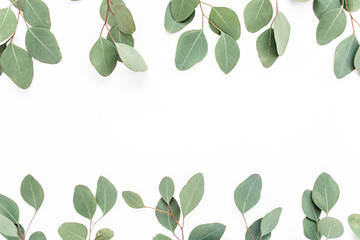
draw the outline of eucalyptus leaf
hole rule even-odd
[[[343,235],[344,231],[344,229],[342,223],[338,220],[334,218],[330,217],[324,217],[319,223],[319,230],[322,235],[328,239],[332,239],[341,237]]]
[[[305,235],[307,239],[314,240],[320,240],[321,235],[319,231],[318,232],[317,222],[314,221],[308,218],[304,218],[303,223],[304,235]]]
[[[105,22],[107,13],[108,8],[107,4],[107,0],[103,0],[100,7],[100,15],[101,17]],[[109,7],[112,12],[114,11],[114,6],[120,4],[125,4],[123,0],[111,0],[112,4],[109,2]],[[115,26],[116,24],[115,16],[110,12],[108,14],[108,24],[111,26]]]
[[[234,197],[235,203],[237,207],[242,214],[244,214],[256,205],[260,199],[262,186],[262,180],[260,175],[258,174],[253,174],[240,184],[236,189],[234,193]]]
[[[172,239],[162,234],[158,234],[152,239],[155,240],[170,240]]]
[[[330,213],[329,212],[334,206],[338,200],[340,194],[340,190],[337,184],[328,173],[322,173],[317,179],[314,185],[313,190],[312,198],[314,202],[317,206],[318,207],[326,213]]]
[[[22,225],[16,224],[15,223],[15,227],[17,228],[17,236],[11,236],[11,237],[3,235],[4,234],[1,234],[5,239],[10,240],[19,240],[19,236],[21,238],[23,238],[21,237],[25,235],[25,230]],[[21,230],[21,234],[20,232]]]
[[[164,177],[161,181],[159,186],[159,190],[160,194],[161,195],[163,200],[164,200],[168,205],[172,199],[174,195],[175,187],[173,180],[169,177]]]
[[[34,27],[39,28],[44,28],[50,30],[51,26],[51,23],[49,10],[47,5],[41,0],[27,0],[26,4],[24,5],[24,9],[23,11],[24,17],[29,24]]]
[[[6,236],[13,237],[17,237],[17,229],[14,223],[6,217],[4,215],[0,214],[0,233]]]
[[[359,239],[360,237],[360,215],[358,214],[352,214],[350,217],[349,215],[348,222],[352,230]]]
[[[268,68],[272,66],[275,62],[279,56],[277,51],[276,42],[274,34],[274,30],[271,28],[269,28],[260,35],[257,40],[256,45],[259,57],[262,64],[265,68]]]
[[[10,7],[8,8],[6,8],[0,9],[0,42],[2,42],[7,39],[15,32],[17,24],[17,19]]]
[[[199,1],[197,0],[171,0],[171,13],[174,20],[178,22],[182,22],[189,18],[193,13],[195,9],[198,5]]]
[[[142,72],[147,71],[148,67],[145,61],[139,53],[132,47],[128,45],[120,43],[115,43],[116,48],[119,56],[120,58],[123,62],[126,67],[133,71],[138,72]]]
[[[179,222],[180,216],[180,208],[177,202],[173,197],[169,205],[161,198],[158,203],[156,207],[156,209],[160,210],[165,212],[163,212],[155,211],[155,212],[157,219],[161,225],[172,232],[174,232],[178,225],[177,222]],[[168,214],[169,213],[173,213],[174,217]],[[163,213],[166,212],[168,213]]]
[[[220,67],[225,74],[227,74],[231,72],[234,68],[238,62],[240,57],[240,49],[236,41],[230,36],[223,32],[220,37],[216,45],[215,50],[215,54],[217,62]]]
[[[171,1],[168,5],[165,13],[164,26],[167,32],[171,33],[175,33],[181,30],[185,27],[190,23],[191,23],[195,16],[195,10],[186,20],[179,22],[178,22],[172,17],[171,10]]]
[[[39,231],[34,233],[30,236],[29,240],[46,240],[46,237],[44,233]],[[31,0],[27,0],[29,1]]]
[[[95,240],[109,240],[113,238],[114,237],[114,233],[111,229],[105,228],[100,230],[99,230],[96,235]]]
[[[192,177],[191,177],[187,183],[183,188],[180,193],[180,203],[182,211],[183,217],[187,216],[190,212],[194,210],[200,202],[204,194],[204,179],[202,174],[200,172]]]
[[[193,229],[189,236],[188,240],[220,240],[225,231],[226,227],[225,225],[218,223],[210,223],[212,224],[208,224],[200,225]]]
[[[340,42],[335,51],[334,70],[336,77],[339,79],[344,77],[353,71],[355,68],[354,62],[355,56],[359,48],[359,43],[355,35],[354,34]]]
[[[117,27],[112,27],[109,32],[107,36],[107,41],[108,39],[111,43],[113,40],[118,43],[122,43],[128,45],[132,47],[134,47],[134,39],[132,35],[122,33]],[[112,35],[113,39],[111,37]]]
[[[113,184],[107,179],[106,178],[101,176],[98,180],[97,184],[96,197],[96,201],[103,213],[103,215],[105,215],[112,209],[116,202],[117,198],[117,191]]]
[[[316,16],[319,18],[325,13],[331,10],[338,9],[341,7],[340,1],[343,1],[341,0],[314,0],[313,5],[313,10]]]
[[[20,3],[20,10],[23,11],[24,9],[25,4],[26,6],[27,1],[28,0],[21,0]],[[13,2],[13,6],[15,6],[18,10],[18,1],[16,0],[9,0],[12,4]]]
[[[316,34],[317,41],[319,45],[324,45],[329,43],[333,40],[340,36],[344,31],[346,26],[347,21],[345,13],[343,8],[341,6],[340,8],[334,9],[327,12],[322,15],[319,22],[317,29]]]
[[[279,55],[280,57],[284,54],[287,47],[289,41],[291,28],[287,19],[283,13],[279,12],[274,21],[273,27],[274,31],[274,35],[276,44],[276,48]]]
[[[346,2],[345,5],[345,10],[347,10],[347,8],[348,7],[351,12],[355,12],[359,10],[360,8],[360,2],[357,0],[347,0],[347,6],[346,8]],[[342,2],[342,0],[339,0],[340,5]]]
[[[356,53],[354,59],[354,66],[358,73],[360,74],[360,48],[359,48]]]
[[[139,209],[140,208],[144,208],[145,206],[142,199],[141,198],[138,194],[130,191],[124,191],[122,194],[123,198],[127,204],[129,206],[133,208]]]
[[[261,232],[262,236],[264,236],[270,233],[274,230],[278,223],[282,212],[282,208],[276,208],[269,213],[265,215],[261,222]]]
[[[83,185],[77,185],[74,190],[73,203],[76,211],[82,216],[88,219],[92,220],[93,216],[95,215],[97,204],[94,196],[89,188]]]
[[[241,27],[239,19],[236,13],[232,10],[228,8],[224,7],[212,7],[211,10],[209,17],[209,24],[212,31],[219,35],[222,33],[216,28],[218,28],[223,32],[227,34],[236,40],[240,39],[241,31]]]
[[[136,28],[134,20],[132,15],[130,11],[126,6],[125,4],[116,4],[113,11],[115,19],[116,27],[118,27],[120,31],[124,33],[125,34],[132,34],[135,32]]]
[[[254,222],[249,228],[249,231],[248,231],[246,231],[245,238],[245,240],[270,240],[271,238],[271,233],[268,234],[264,236],[262,236],[261,231],[261,226],[262,218]],[[249,232],[250,230],[251,234],[251,236]]]
[[[18,224],[19,222],[19,210],[18,206],[14,201],[9,198],[5,196],[0,194],[0,214],[12,221],[14,224]]]
[[[24,201],[34,208],[37,211],[41,206],[44,200],[44,193],[43,189],[39,183],[33,176],[29,175],[27,175],[23,180],[21,184],[21,194]]]
[[[64,223],[59,227],[58,232],[62,239],[63,240],[87,240],[88,231],[86,227],[86,226],[83,225],[78,223]]]
[[[116,66],[118,58],[117,50],[113,43],[108,40],[101,37],[100,37],[91,49],[89,57],[92,64],[99,74],[105,77],[105,76],[109,76],[114,70]]]
[[[244,11],[244,14],[245,24],[248,31],[254,33],[258,31],[264,27],[270,22],[273,15],[273,8],[271,2],[268,0],[251,0],[247,5]]]
[[[307,217],[308,218],[313,221],[318,222],[321,214],[321,210],[316,206],[312,199],[312,191],[310,190],[305,190],[302,196],[302,207],[303,211]]]

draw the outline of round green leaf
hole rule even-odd
[[[305,190],[302,196],[302,207],[303,211],[307,217],[308,218],[314,221],[318,222],[321,214],[321,210],[315,205],[312,199],[312,191],[308,190]]]
[[[42,28],[28,28],[26,33],[25,42],[26,47],[30,55],[34,58],[41,62],[51,64],[56,64],[60,62],[62,58],[61,52],[55,37],[49,30]]]
[[[17,19],[11,8],[3,8],[5,9],[0,9],[0,42],[1,42],[7,39],[15,32],[17,24]]]
[[[0,214],[1,214],[10,220],[15,224],[18,224],[19,220],[19,210],[18,206],[14,201],[9,198],[5,196],[0,194]]]
[[[113,207],[115,205],[117,198],[117,191],[113,184],[107,179],[101,176],[98,180],[97,184],[96,197],[96,201],[103,213],[103,215],[107,214]]]
[[[218,27],[221,31],[227,34],[236,40],[240,39],[241,32],[241,28],[239,19],[236,13],[232,10],[228,8],[224,7],[212,7],[209,17],[209,24],[212,31],[220,35],[220,31],[215,27],[214,28],[213,24]]]
[[[340,42],[335,51],[334,70],[336,77],[339,79],[344,77],[350,73],[355,69],[354,60],[355,60],[355,56],[359,48],[359,43],[355,35],[352,35]]]
[[[46,240],[46,237],[44,233],[39,231],[34,233],[30,236],[29,240]],[[31,0],[27,0],[29,1]]]
[[[171,0],[171,13],[174,20],[178,22],[182,22],[189,18],[193,13],[199,2],[198,0]]]
[[[99,230],[96,235],[95,240],[109,240],[113,238],[114,237],[114,233],[111,229],[105,228],[100,230]]]
[[[172,239],[162,234],[158,234],[152,239],[155,240],[170,240]]]
[[[44,28],[50,30],[51,26],[51,22],[50,17],[49,10],[46,4],[41,0],[27,0],[27,2],[24,6],[24,10],[23,11],[24,17],[28,23],[34,27],[39,28]]]
[[[360,74],[360,49],[359,47],[355,55],[354,60],[354,66],[358,73]]]
[[[107,4],[107,0],[103,0],[100,7],[100,14],[101,18],[105,21],[107,13],[108,8]],[[116,24],[115,16],[110,12],[108,14],[108,24],[111,26],[115,26]],[[114,11],[114,6],[120,4],[125,4],[123,0],[111,0],[111,1],[113,4],[110,3],[109,7],[112,12]]]
[[[279,12],[276,18],[275,19],[273,26],[276,45],[277,51],[279,56],[282,56],[284,53],[288,44],[289,39],[290,37],[290,33],[291,29],[289,23],[287,19],[283,13]]]
[[[116,66],[118,58],[118,56],[116,48],[112,42],[101,37],[100,37],[91,49],[89,57],[92,64],[99,74],[105,77],[105,76],[109,76],[114,70]]]
[[[269,213],[265,215],[261,222],[261,232],[262,236],[264,236],[270,233],[274,230],[278,223],[282,212],[282,208],[276,208]]]
[[[304,218],[303,223],[304,235],[305,235],[307,239],[314,240],[320,240],[321,235],[319,231],[318,232],[317,222],[314,221],[308,218]]]
[[[248,231],[246,231],[245,240],[270,240],[271,238],[271,233],[267,234],[269,235],[262,236],[261,231],[261,224],[262,218],[256,221],[249,227],[249,231],[251,232],[251,235],[250,234]],[[252,238],[251,236],[252,235]]]
[[[88,219],[92,220],[93,216],[95,215],[97,204],[94,196],[89,188],[83,185],[77,185],[74,190],[73,203],[76,211],[82,216]]]
[[[0,233],[6,236],[13,237],[17,237],[17,229],[14,223],[3,215],[1,213],[0,216]]]
[[[144,208],[145,206],[142,199],[141,198],[138,194],[130,191],[124,191],[122,194],[123,198],[129,207],[131,207],[137,209]]]
[[[161,198],[158,203],[156,207],[156,209],[170,213],[171,213],[171,209],[172,211],[174,216],[179,223],[180,215],[180,208],[177,202],[173,197],[171,201],[170,202],[170,206]],[[155,212],[157,219],[161,225],[172,232],[174,232],[177,226],[178,226],[177,223],[172,216],[166,213],[155,211]]]
[[[88,231],[86,227],[84,225],[76,223],[64,223],[59,227],[58,232],[62,239],[63,240],[85,240],[87,239]]]
[[[313,5],[313,10],[316,16],[320,19],[321,16],[325,13],[331,10],[340,8],[341,6],[340,1],[343,1],[341,0],[314,0]]]
[[[347,21],[345,13],[343,8],[342,7],[328,11],[321,16],[320,21],[317,28],[316,35],[317,41],[319,45],[324,45],[329,43],[333,40],[335,39],[343,33],[345,29]]]
[[[204,194],[204,179],[202,174],[200,172],[192,177],[191,177],[187,183],[183,188],[180,193],[180,203],[182,211],[183,217],[187,216],[190,212],[194,210],[200,202]]]
[[[43,189],[40,184],[33,176],[29,175],[27,175],[23,180],[21,184],[21,194],[25,202],[29,204],[31,206],[37,211],[41,206],[43,202],[44,198],[44,193]]]
[[[205,57],[207,53],[208,49],[208,44],[204,34],[203,30],[194,30],[185,32],[181,35],[178,41],[175,60],[176,67],[180,70],[185,70],[189,69],[196,64],[202,61]]]
[[[169,177],[164,177],[161,181],[159,186],[159,190],[160,194],[161,195],[163,200],[164,200],[168,205],[172,199],[174,195],[175,187],[173,180]]]
[[[254,33],[258,31],[267,25],[270,21],[273,15],[273,8],[271,2],[268,0],[251,0],[247,5],[244,11],[244,14],[245,24],[248,31]]]
[[[171,1],[168,5],[165,13],[164,26],[167,32],[171,33],[175,33],[181,30],[185,27],[190,23],[191,23],[194,18],[195,14],[195,11],[185,20],[181,22],[179,22],[175,21],[171,13]]]
[[[124,33],[125,34],[132,34],[135,32],[136,28],[134,20],[132,15],[130,11],[126,6],[125,4],[116,4],[113,11],[115,19],[116,27],[118,27],[120,31]]]
[[[358,214],[352,214],[350,217],[349,215],[348,222],[352,230],[359,239],[360,237],[360,215]]]
[[[240,57],[240,49],[236,41],[230,36],[223,32],[220,37],[216,45],[215,50],[215,54],[217,62],[222,71],[226,74],[230,73],[233,70],[237,63]]]
[[[242,214],[244,214],[256,205],[260,199],[262,186],[262,180],[260,175],[258,174],[253,174],[240,184],[236,189],[234,193],[234,197],[235,203],[237,207]]]
[[[146,63],[140,54],[132,47],[128,45],[120,43],[115,43],[118,54],[120,58],[123,62],[126,67],[133,71],[138,72],[143,72],[147,70],[148,68]]]
[[[257,40],[256,45],[259,57],[262,64],[265,68],[268,68],[272,66],[279,56],[277,51],[275,38],[274,35],[274,30],[271,28],[269,28],[260,35]]]
[[[339,198],[340,192],[340,190],[337,184],[328,173],[322,173],[317,179],[314,185],[313,189],[313,193],[312,195],[313,201],[317,206],[318,207],[326,213],[328,214],[330,210],[334,207]]]
[[[332,239],[341,237],[343,235],[344,231],[344,229],[342,223],[338,220],[334,218],[330,217],[324,217],[319,223],[319,230],[322,235],[328,239]]]
[[[225,231],[226,227],[225,225],[218,223],[210,223],[212,224],[208,224],[200,225],[193,229],[189,236],[188,240],[220,240]]]

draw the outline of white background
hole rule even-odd
[[[16,87],[7,76],[1,75],[0,82],[0,157],[1,161],[0,192],[20,202],[22,223],[27,226],[33,210],[22,201],[19,190],[22,178],[29,172],[41,182],[47,197],[31,230],[43,230],[50,240],[60,239],[56,230],[65,221],[77,221],[88,225],[88,221],[77,214],[72,205],[72,195],[75,184],[86,184],[95,192],[97,178],[103,174],[115,184],[119,191],[132,190],[140,193],[148,206],[155,206],[159,198],[158,184],[164,175],[172,176],[176,184],[177,195],[189,177],[198,172],[204,173],[206,187],[204,197],[198,208],[188,216],[185,230],[188,235],[193,227],[203,223],[220,222],[228,226],[223,240],[244,239],[245,227],[233,200],[233,192],[237,185],[254,172],[263,176],[263,189],[261,202],[247,214],[249,224],[280,205],[285,209],[278,227],[273,233],[273,240],[303,239],[301,197],[303,191],[312,187],[317,176],[324,171],[329,172],[340,185],[341,197],[330,215],[338,218],[344,223],[345,233],[341,239],[355,239],[347,223],[347,218],[351,213],[360,212],[359,166],[360,148],[360,79],[356,71],[341,81],[336,79],[332,70],[334,50],[338,42],[351,34],[350,23],[343,36],[327,46],[318,47],[315,37],[317,22],[310,2],[280,1],[280,7],[291,23],[292,33],[287,52],[269,69],[263,69],[257,56],[255,42],[258,35],[246,32],[242,13],[247,1],[210,1],[211,4],[231,7],[239,14],[242,25],[242,35],[240,40],[241,58],[235,70],[226,77],[217,66],[213,51],[218,37],[206,26],[205,30],[209,45],[209,52],[205,60],[187,72],[180,72],[175,68],[174,59],[176,44],[180,34],[168,35],[163,27],[163,17],[168,1],[126,1],[137,23],[136,48],[147,61],[150,70],[145,73],[133,73],[120,64],[109,78],[102,78],[92,67],[88,58],[89,51],[97,39],[103,22],[98,13],[100,1],[84,0],[78,2],[48,0],[52,21],[52,30],[57,38],[63,54],[63,61],[57,65],[47,65],[35,62],[35,76],[30,89],[24,91]],[[120,197],[117,206],[97,227],[112,227],[116,235],[115,239],[150,239],[158,233],[168,233],[159,225],[151,210],[131,210]],[[24,24],[22,23],[14,42],[24,47]],[[194,21],[187,29],[198,29],[202,26],[199,11]],[[7,1],[1,1],[0,7],[8,7]]]

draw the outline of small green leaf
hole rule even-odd
[[[25,230],[21,225],[15,224],[15,226],[17,230],[17,234],[16,238],[15,236],[8,237],[10,236],[6,236],[2,234],[3,237],[8,240],[19,240],[19,236],[21,239],[23,235],[24,237],[25,233]],[[21,230],[21,234],[20,232]]]
[[[269,235],[262,236],[261,231],[261,224],[262,218],[255,221],[249,228],[249,232],[250,230],[251,234],[247,231],[245,236],[245,240],[270,240],[271,236],[271,233],[267,234]],[[252,234],[252,238],[251,236]]]
[[[312,198],[314,203],[322,210],[326,213],[328,214],[330,210],[334,207],[339,198],[340,192],[340,190],[337,184],[328,173],[322,173],[317,179],[314,185],[313,190]]]
[[[187,216],[190,212],[194,210],[200,202],[204,194],[204,179],[202,174],[200,173],[199,173],[190,178],[190,179],[180,192],[180,203],[182,211],[183,217]]]
[[[268,68],[272,66],[275,62],[279,56],[277,51],[275,38],[274,35],[274,30],[271,28],[263,32],[258,38],[256,44],[257,49],[260,60],[262,64],[265,68]]]
[[[350,217],[349,215],[348,222],[352,230],[359,239],[360,237],[360,215],[358,214],[352,214]]]
[[[217,27],[223,32],[227,34],[236,40],[240,39],[241,31],[241,27],[239,19],[236,13],[232,10],[228,8],[224,7],[212,7],[211,10],[209,17],[209,24],[212,31],[219,35],[222,33],[215,27]]]
[[[344,229],[342,223],[338,220],[334,218],[330,217],[324,217],[319,223],[319,230],[322,235],[328,239],[332,239],[341,237],[343,235],[344,231]]]
[[[139,53],[132,47],[128,45],[120,43],[115,43],[118,54],[121,59],[126,67],[133,71],[138,72],[142,72],[147,71],[148,67],[145,61]]]
[[[340,8],[341,6],[340,1],[343,1],[341,0],[314,0],[313,6],[313,10],[316,16],[320,19],[321,16],[325,13],[331,10]]]
[[[274,230],[278,223],[282,212],[282,208],[277,208],[273,210],[270,213],[266,214],[261,222],[261,230],[262,236],[268,235],[270,233]]]
[[[5,196],[0,194],[0,214],[1,214],[10,220],[15,224],[18,224],[19,222],[19,210],[18,206],[14,201],[9,198]]]
[[[15,15],[11,9],[10,7],[8,8],[0,9],[0,42],[1,42],[7,39],[15,32],[17,24],[17,20]]]
[[[105,228],[100,230],[99,230],[96,235],[95,240],[109,240],[113,238],[114,237],[114,233],[111,229]]]
[[[174,195],[175,187],[173,180],[169,177],[164,177],[161,181],[159,186],[159,190],[160,194],[161,195],[163,200],[164,200],[168,205],[172,199]]]
[[[197,0],[171,0],[171,13],[174,20],[178,22],[182,22],[189,18],[193,13],[195,9],[198,5],[199,1]]]
[[[303,222],[303,226],[304,234],[305,235],[307,239],[314,240],[320,240],[321,235],[318,230],[317,224],[318,223],[308,218],[304,218]]]
[[[91,49],[89,57],[92,64],[99,74],[105,77],[105,76],[109,76],[114,70],[116,66],[118,58],[118,56],[116,48],[112,42],[101,37],[100,37]]]
[[[279,12],[277,16],[274,21],[273,27],[274,31],[274,35],[279,56],[282,56],[285,52],[290,37],[290,33],[291,29],[289,23],[287,19],[283,13]]]
[[[321,214],[321,210],[315,205],[312,199],[312,191],[310,190],[305,190],[302,197],[302,207],[303,211],[307,217],[308,218],[316,222],[318,222]]]
[[[96,211],[97,204],[94,196],[89,188],[83,185],[77,185],[74,190],[73,203],[76,211],[82,216],[88,219],[92,220],[93,217]]]
[[[177,226],[177,223],[171,215],[167,214],[167,213],[172,213],[179,223],[180,215],[180,208],[177,202],[174,198],[170,201],[170,206],[161,198],[158,203],[156,207],[156,209],[166,212],[168,212],[166,213],[160,212],[159,211],[155,211],[156,216],[160,224],[164,227],[172,232],[174,232]]]
[[[21,194],[24,201],[34,208],[37,211],[41,206],[43,202],[44,198],[44,193],[43,189],[37,180],[30,175],[27,175],[23,180],[21,184]]]
[[[134,20],[132,15],[130,11],[126,6],[125,4],[116,4],[113,11],[115,19],[116,27],[118,27],[120,31],[124,33],[125,34],[132,34],[135,32],[136,28]]]
[[[138,194],[130,191],[124,191],[122,194],[123,198],[128,205],[129,206],[136,209],[144,208],[145,206],[142,199],[141,198]]]
[[[220,240],[225,231],[226,227],[225,225],[218,223],[210,223],[212,224],[208,224],[200,225],[193,229],[189,236],[189,240]]]
[[[268,0],[251,0],[247,5],[244,11],[244,14],[245,24],[248,31],[254,33],[258,31],[267,25],[270,21],[273,15],[273,8],[271,2]]]
[[[43,28],[28,28],[26,34],[25,41],[26,47],[30,55],[34,58],[41,62],[51,64],[56,64],[60,62],[62,58],[62,55],[56,39],[54,35],[48,30]]]
[[[107,4],[107,0],[103,0],[100,7],[100,14],[101,18],[105,21],[107,13],[108,8]],[[115,16],[110,12],[109,11],[108,18],[108,24],[111,26],[115,26],[116,24]],[[123,0],[113,0],[111,1],[113,4],[110,3],[109,7],[112,12],[114,11],[114,6],[120,4],[125,4]]]
[[[359,47],[355,55],[354,60],[354,66],[358,73],[360,74],[360,49]]]
[[[329,43],[333,40],[335,39],[343,33],[345,29],[347,21],[346,16],[342,7],[340,8],[334,9],[329,11],[325,13],[321,16],[320,21],[317,28],[316,35],[317,41],[319,45],[324,45]]]
[[[28,23],[32,26],[36,28],[44,28],[50,30],[51,26],[51,22],[50,17],[48,6],[41,0],[27,0],[27,2],[24,6],[24,10],[23,11],[24,17]]]
[[[107,179],[106,178],[101,176],[98,180],[97,184],[96,197],[96,201],[103,213],[103,215],[105,215],[112,209],[116,202],[117,198],[117,191],[113,184]]]
[[[176,67],[180,70],[185,70],[189,69],[204,59],[207,53],[208,49],[208,44],[204,34],[203,30],[194,30],[185,32],[181,35],[178,41],[175,60]]]
[[[360,8],[360,2],[357,0],[347,0],[347,4],[349,9],[351,12],[355,12],[359,10]],[[339,0],[339,3],[342,4],[342,0]],[[347,10],[346,4],[345,6],[345,10]]]
[[[219,66],[225,74],[227,74],[231,72],[234,68],[238,62],[240,57],[240,49],[236,41],[230,36],[223,32],[220,37],[216,45],[215,50],[215,54],[217,62]]]
[[[13,237],[17,237],[17,229],[14,223],[3,215],[1,213],[0,216],[0,233],[6,236]]]
[[[112,27],[110,30],[110,31],[107,36],[107,41],[108,39],[111,43],[113,41],[111,37],[111,36],[113,37],[115,42],[120,43],[122,43],[128,45],[132,47],[134,47],[134,39],[132,36],[132,35],[122,33],[117,27]]]
[[[63,240],[86,240],[88,234],[88,230],[87,229],[84,225],[76,223],[64,223],[59,227],[58,232],[62,239]]]
[[[39,231],[34,233],[30,236],[29,240],[46,240],[46,237],[44,233]],[[27,0],[29,1],[31,0]]]
[[[152,239],[155,240],[170,240],[172,239],[162,234],[158,234]]]
[[[356,53],[359,48],[359,43],[355,35],[353,34],[339,43],[335,50],[334,71],[337,78],[339,79],[344,77],[353,71],[355,68],[354,62]]]
[[[262,186],[262,180],[260,175],[258,174],[253,174],[240,184],[236,189],[234,193],[234,197],[235,203],[237,207],[242,214],[244,214],[256,205],[260,199]]]
[[[191,23],[195,16],[195,11],[185,20],[181,22],[178,22],[173,19],[171,12],[171,1],[168,5],[165,13],[164,26],[167,32],[171,33],[175,33],[181,30],[185,27],[190,23]]]

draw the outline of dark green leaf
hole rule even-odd
[[[161,198],[158,203],[156,207],[156,209],[163,211],[167,213],[160,212],[159,211],[155,211],[156,216],[160,224],[164,227],[172,232],[174,232],[177,226],[178,226],[176,221],[175,220],[171,215],[167,214],[168,213],[173,213],[174,216],[179,223],[180,215],[180,208],[177,202],[174,198],[170,201],[170,206]]]
[[[215,54],[217,62],[219,66],[225,74],[227,74],[231,72],[237,64],[240,57],[240,49],[236,41],[230,36],[223,32],[220,37],[216,45],[215,50]]]
[[[340,1],[343,1],[341,0],[314,0],[313,5],[313,10],[316,16],[319,18],[325,13],[331,10],[340,8],[341,6]]]
[[[27,2],[24,6],[24,10],[23,11],[24,17],[28,23],[34,27],[39,28],[44,28],[50,30],[51,26],[51,22],[50,17],[49,10],[46,4],[41,0],[27,0]]]
[[[308,218],[314,221],[318,222],[319,218],[321,214],[321,210],[316,206],[312,199],[312,191],[310,190],[305,190],[302,197],[302,207],[303,211]]]
[[[355,35],[352,35],[340,42],[335,51],[334,70],[336,77],[339,79],[344,77],[350,73],[355,69],[354,61],[356,53],[359,48],[359,43]]]
[[[189,18],[193,13],[199,2],[198,0],[171,0],[171,13],[175,21],[180,22],[182,22]]]
[[[221,32],[216,28],[218,28],[223,32],[227,34],[236,40],[240,39],[241,32],[241,28],[239,19],[236,13],[232,10],[228,8],[224,7],[212,7],[209,17],[209,24],[212,31],[220,35]]]
[[[202,174],[200,173],[199,173],[190,178],[190,179],[180,192],[180,203],[182,211],[183,217],[187,216],[190,212],[194,210],[200,202],[204,194],[204,179]]]
[[[77,185],[74,190],[73,203],[76,211],[82,216],[86,218],[91,220],[93,217],[96,211],[97,204],[94,196],[89,188],[83,185]]]
[[[113,207],[115,205],[117,198],[117,191],[113,184],[107,179],[101,176],[98,180],[97,185],[96,197],[96,201],[103,213],[103,215],[107,214]]]
[[[318,223],[308,218],[304,218],[303,223],[304,235],[305,235],[307,239],[314,240],[320,240],[321,235],[318,230],[317,224]]]
[[[108,76],[112,73],[116,66],[118,58],[117,50],[113,43],[101,37],[98,40],[92,48],[89,55],[91,63],[101,76]]]
[[[171,33],[175,33],[181,30],[185,27],[190,23],[191,23],[194,18],[195,15],[195,11],[185,20],[181,22],[178,22],[173,19],[171,12],[171,1],[168,5],[165,13],[164,26],[167,32]]]
[[[267,234],[269,235],[262,236],[261,231],[261,224],[262,218],[255,221],[249,228],[249,232],[250,230],[251,234],[247,231],[245,236],[245,240],[270,240],[271,236],[271,233]]]
[[[244,11],[244,14],[245,24],[248,31],[254,33],[258,31],[267,25],[270,21],[273,15],[273,8],[271,2],[268,0],[251,0],[247,5]]]
[[[317,28],[316,35],[317,40],[318,44],[323,45],[330,43],[331,41],[335,39],[343,33],[345,29],[347,20],[346,21],[346,16],[342,7],[340,8],[334,9],[329,11],[325,13],[321,16],[320,21]]]
[[[272,28],[268,29],[259,36],[257,40],[256,45],[259,57],[262,64],[265,68],[268,68],[274,64],[278,57],[279,56],[277,51],[275,38],[274,35],[274,31]]]

